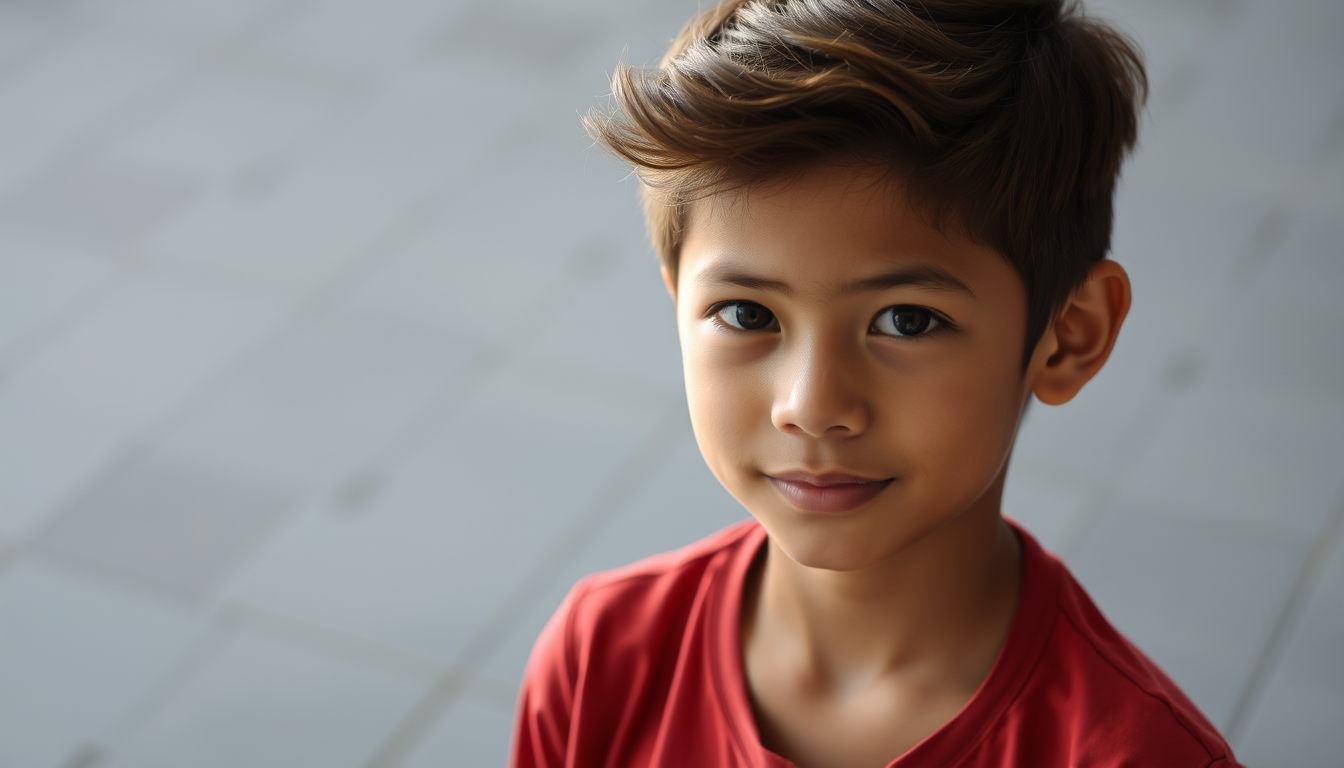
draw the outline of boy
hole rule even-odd
[[[1030,396],[1054,405],[1069,401],[1106,362],[1130,303],[1129,279],[1108,253],[1114,187],[1123,155],[1132,147],[1146,84],[1139,55],[1121,35],[1056,0],[728,0],[692,21],[653,75],[617,72],[614,114],[589,126],[599,141],[637,167],[645,183],[648,221],[676,309],[690,413],[698,444],[714,475],[756,518],[683,549],[579,582],[537,641],[522,688],[512,755],[515,766],[798,766],[802,768],[876,768],[880,766],[1236,766],[1227,744],[1169,679],[1107,623],[1063,565],[998,510],[1015,431]]]

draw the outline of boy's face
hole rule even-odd
[[[997,508],[1003,474],[1029,387],[1022,366],[1027,310],[1025,288],[1011,264],[991,249],[934,229],[907,207],[900,189],[839,169],[817,169],[782,184],[714,196],[693,206],[680,256],[676,304],[690,414],[699,446],[716,478],[763,523],[774,541],[800,565],[853,571],[880,563],[970,509]]]

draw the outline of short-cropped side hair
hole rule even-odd
[[[1109,252],[1113,213],[1113,194],[1122,161],[1134,144],[1147,83],[1141,56],[1128,37],[1063,0],[726,0],[700,13],[681,31],[656,71],[619,67],[614,77],[611,111],[591,113],[585,124],[595,140],[634,166],[642,180],[647,220],[656,252],[675,277],[689,205],[708,194],[771,180],[818,165],[837,164],[888,173],[901,182],[937,227],[950,227],[1004,255],[1022,277],[1028,297],[1027,354],[1094,263]]]

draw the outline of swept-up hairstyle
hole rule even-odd
[[[1140,54],[1129,38],[1064,0],[726,0],[700,13],[681,31],[656,71],[619,67],[614,77],[612,110],[591,114],[585,124],[595,140],[634,166],[642,180],[648,226],[658,255],[674,277],[689,205],[708,194],[774,179],[820,164],[845,164],[895,175],[936,226],[950,227],[1004,255],[1022,277],[1028,296],[1027,355],[1062,305],[1110,248],[1114,189],[1123,158],[1134,144],[1147,82]]]

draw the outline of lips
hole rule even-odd
[[[841,513],[857,508],[873,498],[890,484],[894,478],[880,480],[839,473],[814,474],[800,471],[790,471],[767,476],[778,492],[793,506],[804,511],[823,513]]]

